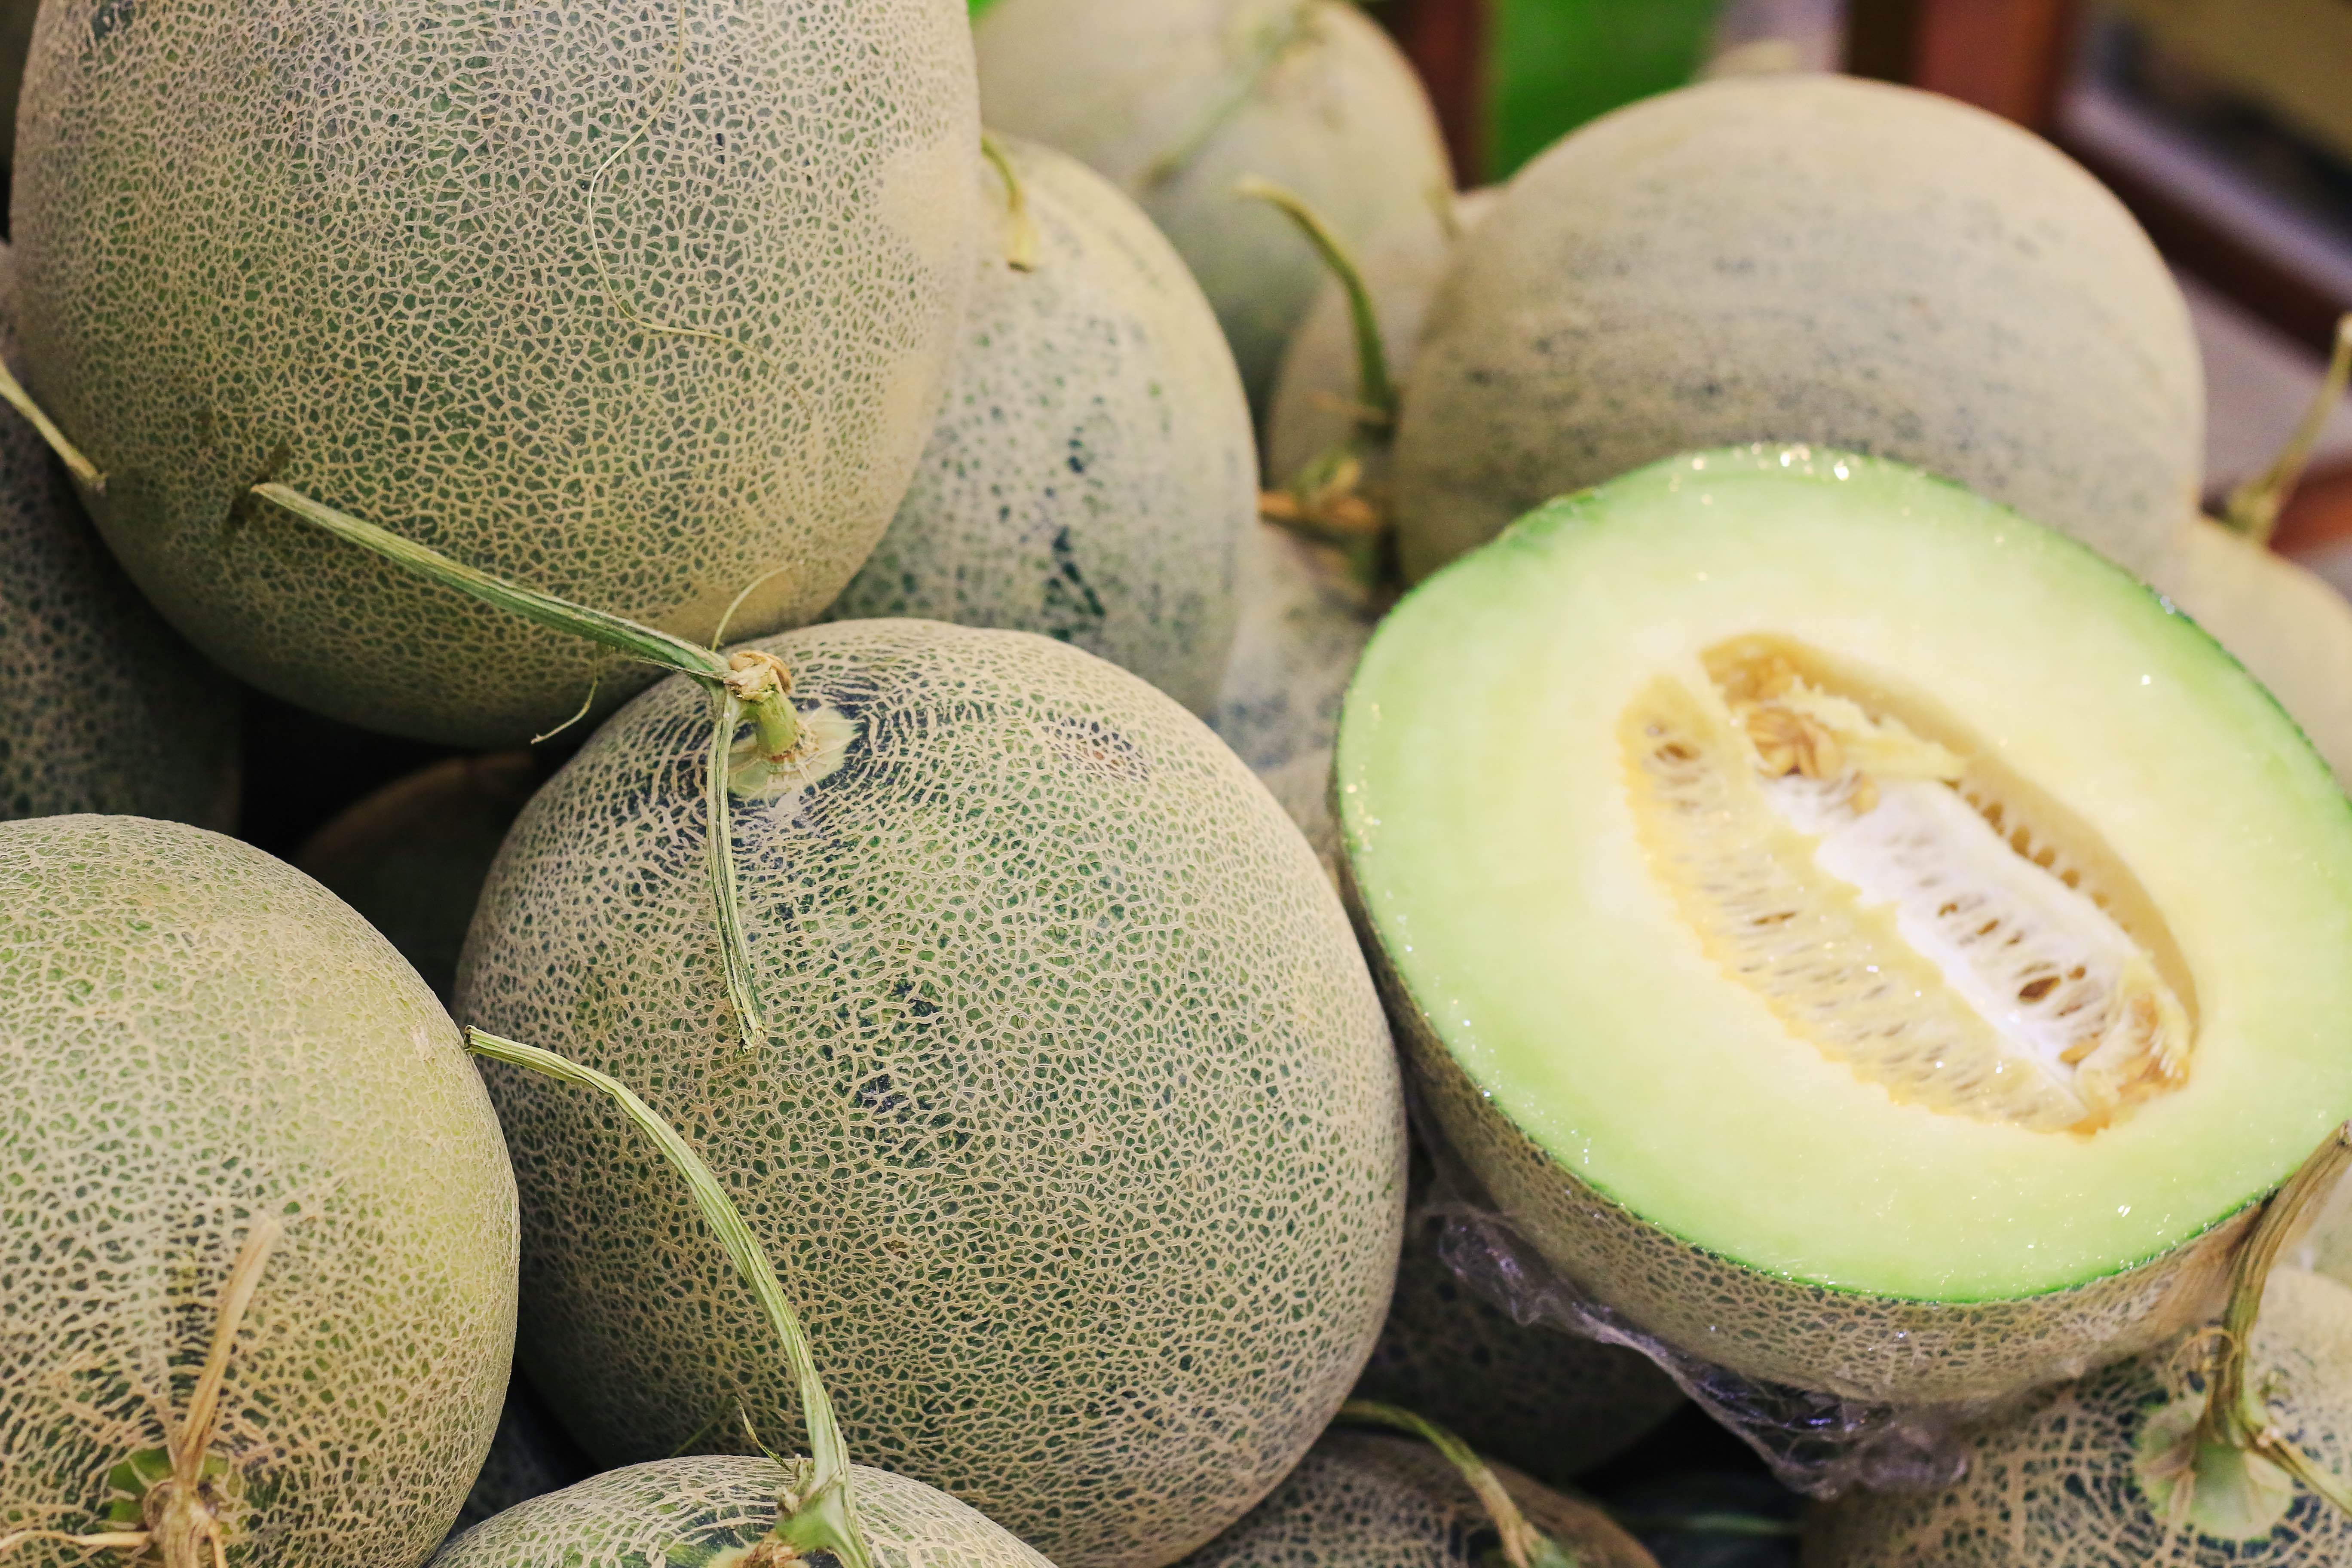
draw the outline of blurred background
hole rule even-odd
[[[2097,175],[2130,207],[2171,262],[2193,309],[2210,377],[2209,480],[2215,499],[2267,462],[2317,387],[2337,316],[2352,308],[2352,4],[2343,0],[1375,0],[1370,5],[1419,65],[1438,107],[1464,187],[1502,180],[1566,131],[1622,104],[1708,74],[1779,69],[1839,70],[1932,89],[2000,114],[2052,139]],[[2275,544],[2352,596],[2352,399],[2338,409]]]

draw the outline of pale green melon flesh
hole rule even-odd
[[[2157,565],[2196,502],[2203,419],[2202,368],[2183,300],[2152,245],[2110,193],[2046,142],[1990,114],[1940,95],[1833,75],[1793,75],[1718,80],[1646,100],[1584,126],[1522,171],[1461,254],[1433,302],[1398,433],[1396,473],[1402,564],[1416,581],[1538,505],[1679,451],[1757,440],[1820,442],[1902,459],[1955,479],[2144,573]]]
[[[1121,665],[1199,712],[1210,705],[1234,642],[1236,576],[1256,511],[1255,454],[1247,404],[1214,316],[1179,256],[1136,206],[1085,165],[1048,148],[1002,137],[1038,243],[1031,269],[1011,266],[1002,234],[1006,188],[992,167],[981,170],[982,202],[998,221],[984,226],[974,291],[944,400],[908,492],[885,536],[825,618],[918,617],[1050,635]]]
[[[1318,257],[1278,212],[1234,196],[1235,183],[1253,174],[1297,191],[1351,245],[1405,223],[1437,231],[1439,204],[1452,194],[1452,177],[1435,118],[1411,65],[1378,26],[1342,0],[1169,0],[1144,5],[1089,0],[997,0],[976,26],[982,108],[988,123],[1059,148],[1087,163],[1135,196],[1184,257],[1223,322],[1254,407],[1264,415],[1283,347],[1324,279]],[[1253,79],[1266,39],[1296,37],[1272,72]]]
[[[1949,1489],[1924,1493],[1857,1493],[1817,1512],[1808,1525],[1804,1568],[2310,1568],[2352,1561],[2352,1517],[2298,1487],[2275,1500],[2207,1497],[2187,1522],[2173,1519],[2169,1489],[2147,1474],[2147,1457],[2163,1447],[2149,1426],[2159,1415],[2186,1421],[2193,1407],[2179,1402],[2181,1360],[2170,1346],[2034,1396],[2020,1409],[1965,1434],[1968,1473]],[[2263,1390],[2281,1430],[2326,1472],[2352,1473],[2352,1290],[2320,1277],[2283,1269],[2273,1276],[2252,1338],[2246,1387]]]
[[[1236,1526],[1184,1560],[1183,1568],[1323,1568],[1341,1564],[1375,1568],[1480,1568],[1499,1558],[1493,1521],[1456,1468],[1427,1444],[1400,1436],[1335,1428],[1325,1436],[1278,1488]],[[1656,1568],[1634,1540],[1591,1504],[1562,1496],[1504,1466],[1493,1468],[1528,1521],[1567,1552],[1575,1568]]]
[[[2186,528],[2174,559],[2153,579],[2154,584],[2232,654],[2275,696],[2344,782],[2352,783],[2352,606],[2326,579],[2202,516]]]
[[[641,1563],[677,1568],[730,1568],[774,1526],[779,1491],[789,1483],[784,1468],[764,1458],[716,1456],[677,1458],[615,1469],[519,1505],[459,1536],[434,1560],[435,1568],[550,1568],[552,1564],[610,1565]],[[854,1466],[849,1473],[855,1505],[876,1568],[1054,1568],[1038,1552],[952,1497],[889,1472]]]
[[[215,1453],[239,1479],[247,1506],[230,1513],[230,1563],[332,1563],[404,1568],[428,1554],[457,1516],[492,1437],[514,1341],[517,1237],[515,1188],[488,1099],[440,1004],[382,939],[310,879],[247,847],[194,828],[124,817],[68,816],[0,825],[0,1529],[98,1529],[116,1463],[161,1443],[186,1405],[234,1258],[258,1217],[282,1221],[227,1368]],[[14,1550],[10,1568],[61,1568],[91,1561],[89,1552],[37,1542]]]
[[[607,660],[593,647],[432,585],[242,498],[267,476],[487,570],[701,640],[740,590],[760,583],[732,624],[739,637],[811,619],[839,592],[887,524],[929,430],[971,271],[977,111],[968,21],[955,0],[783,0],[753,7],[459,7],[427,0],[287,8],[273,0],[61,0],[42,9],[25,85],[13,195],[33,394],[108,479],[91,510],[127,571],[177,627],[222,665],[275,694],[365,726],[470,746],[518,744],[570,717]],[[630,666],[603,682],[608,707],[644,678]]]
[[[761,643],[789,666],[809,732],[835,735],[792,794],[736,804],[737,865],[772,1044],[746,1054],[722,992],[703,844],[709,700],[683,679],[658,686],[607,725],[520,817],[485,893],[459,975],[462,1016],[614,1072],[687,1131],[778,1258],[856,1454],[943,1487],[1073,1568],[1158,1568],[1227,1526],[1297,1461],[1346,1394],[1376,1336],[1392,1279],[1406,1186],[1400,1082],[1377,998],[1337,897],[1290,822],[1230,752],[1169,698],[1099,658],[1034,635],[888,620],[837,623]],[[735,1438],[739,1399],[772,1443],[791,1440],[793,1392],[767,1326],[667,1173],[596,1104],[502,1071],[491,1074],[527,1203],[525,1367],[566,1426],[607,1464]]]
[[[140,597],[82,516],[68,480],[31,426],[10,413],[0,426],[0,819],[99,811],[162,818],[226,831],[236,816],[238,773],[236,698],[229,682],[190,651]],[[0,246],[0,355],[21,375],[23,367],[16,339],[15,265],[12,252]]]
[[[1676,458],[1549,509],[1408,600],[1376,636],[1349,697],[1338,764],[1344,828],[1364,910],[1412,1011],[1505,1142],[1612,1199],[1661,1243],[1718,1258],[1769,1327],[1774,1277],[1842,1295],[1866,1318],[1871,1299],[1999,1305],[2082,1286],[2136,1289],[2132,1266],[2172,1253],[2273,1186],[2352,1109],[2352,1068],[2338,1027],[2352,1002],[2352,815],[2318,760],[2267,697],[2201,633],[2092,554],[1978,499],[1891,463],[1767,447]],[[1638,689],[1724,639],[1762,630],[1802,638],[1922,692],[2095,830],[2153,900],[2193,982],[2199,1020],[2189,1081],[2095,1134],[2051,1133],[1902,1104],[1796,1035],[1704,952],[1636,845],[1617,724]]]

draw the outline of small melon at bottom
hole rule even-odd
[[[1681,456],[1546,508],[1408,597],[1373,637],[1343,710],[1336,779],[1354,896],[1423,1095],[1449,1139],[1515,1224],[1573,1281],[1666,1342],[1752,1378],[1882,1402],[1998,1396],[2137,1352],[2203,1316],[2250,1210],[2352,1112],[2352,1065],[2341,1028],[2352,999],[2352,813],[2326,767],[2273,700],[2198,627],[2092,552],[1962,489],[1900,465],[1815,448],[1754,447]]]

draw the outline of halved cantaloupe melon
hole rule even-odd
[[[1960,489],[1898,465],[1816,449],[1751,447],[1676,458],[1547,508],[1407,599],[1372,640],[1343,712],[1336,782],[1353,889],[1433,1110],[1482,1181],[1559,1268],[1654,1333],[1751,1377],[1889,1401],[1989,1396],[2137,1352],[2207,1309],[2245,1213],[2352,1110],[2352,814],[2319,758],[2266,694],[2200,629],[2092,552]]]

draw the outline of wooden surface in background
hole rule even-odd
[[[1486,0],[1388,0],[1377,11],[1420,70],[1443,128],[1458,184],[1465,190],[1484,183],[1486,146],[1486,51],[1487,34]]]

